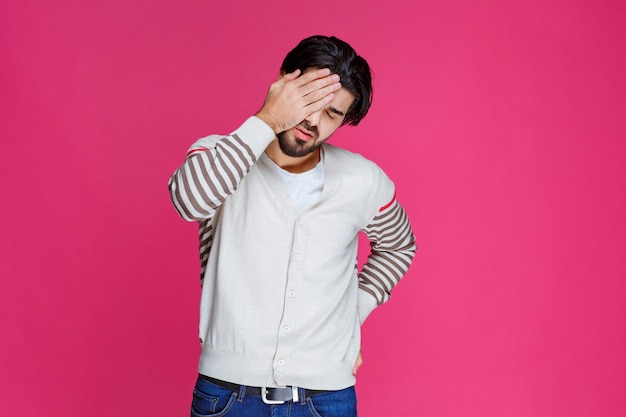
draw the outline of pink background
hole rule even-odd
[[[473,417],[500,416],[626,416],[626,110],[625,3],[617,0],[529,0],[522,2],[442,0],[362,1],[321,3],[151,0],[75,1],[4,0],[0,5],[0,278],[0,416],[187,416],[199,350],[196,335],[199,296],[196,227],[179,219],[170,204],[166,183],[192,141],[205,134],[230,132],[259,107],[285,53],[302,38],[315,33],[334,34],[350,42],[370,62],[375,74],[375,100],[370,114],[359,127],[341,129],[332,141],[376,160],[396,180],[400,198],[411,216],[420,248],[414,265],[388,304],[374,313],[364,327],[364,362],[358,383],[360,417],[389,416]]]

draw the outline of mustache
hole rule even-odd
[[[298,126],[304,129],[313,134],[313,136],[317,137],[318,136],[318,132],[317,127],[312,125],[308,122],[305,120],[302,121],[302,122],[298,124]]]

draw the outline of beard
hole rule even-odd
[[[312,135],[311,139],[307,141],[302,140],[293,136],[289,131],[284,131],[277,134],[279,147],[284,154],[291,157],[302,157],[308,155],[318,149],[323,143],[323,141],[318,141],[319,136],[316,126],[311,126],[308,122],[304,121],[297,125],[313,134]]]

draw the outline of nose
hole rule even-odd
[[[311,114],[306,118],[304,119],[312,126],[317,126],[319,122],[321,116],[322,110],[320,110]]]

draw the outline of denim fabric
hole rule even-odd
[[[193,399],[191,409],[191,417],[220,417],[224,416],[233,417],[357,417],[356,402],[356,396],[354,386],[342,390],[329,392],[308,397],[303,396],[304,391],[300,389],[300,400],[295,403],[291,401],[276,405],[265,404],[260,397],[246,395],[244,387],[237,392],[222,388],[203,379],[198,378],[193,394]]]

